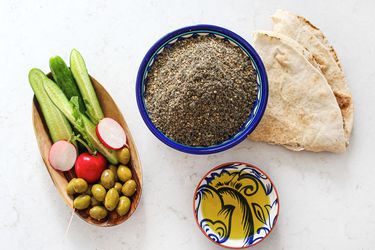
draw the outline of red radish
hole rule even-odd
[[[99,139],[103,144],[105,146],[110,149],[115,150],[121,149],[126,143],[126,135],[123,129],[119,123],[113,119],[111,118],[103,118],[98,124],[96,128],[96,133]]]
[[[60,140],[60,141],[55,142],[52,146],[49,152],[49,156],[48,158],[51,165],[51,166],[57,170],[64,171],[69,171],[74,165],[76,161],[77,155],[77,150],[75,146],[69,142],[64,140]]]
[[[83,153],[78,156],[78,157],[76,161],[75,168],[75,170],[77,177],[85,179],[87,182],[92,183],[96,182],[100,179],[102,172],[106,169],[107,165],[107,161],[106,160],[101,154],[97,153],[95,154],[97,155],[92,155],[88,153]]]

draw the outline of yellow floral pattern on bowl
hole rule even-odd
[[[210,171],[201,182],[197,188],[194,203],[196,220],[203,233],[211,240],[218,244],[226,247],[241,248],[249,247],[259,242],[269,234],[276,222],[278,214],[279,206],[277,192],[269,178],[257,168],[249,164],[239,163],[229,163],[220,166]]]

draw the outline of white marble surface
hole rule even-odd
[[[195,224],[192,207],[193,191],[200,178],[213,166],[228,161],[245,161],[257,165],[270,175],[279,191],[281,207],[278,225],[268,238],[255,249],[375,249],[375,180],[374,148],[375,134],[375,48],[374,14],[375,2],[371,0],[264,1],[162,1],[158,0],[138,1],[39,1],[0,0],[0,65],[2,79],[0,85],[0,137],[2,142],[0,153],[0,249],[220,249],[203,236]],[[339,53],[355,100],[355,119],[354,130],[349,149],[345,154],[337,155],[326,153],[294,153],[280,147],[246,141],[226,152],[208,156],[194,156],[174,151],[157,140],[147,129],[138,113],[134,93],[134,85],[138,67],[146,51],[159,37],[174,29],[191,24],[208,23],[224,26],[249,39],[253,30],[271,28],[269,16],[278,8],[284,8],[304,15],[324,31]],[[48,57],[57,54],[67,58],[71,48],[78,48],[86,59],[90,72],[104,85],[118,103],[128,122],[138,147],[144,170],[144,192],[139,208],[129,221],[113,228],[99,228],[89,225],[75,217],[66,238],[64,234],[71,212],[60,198],[52,183],[39,155],[31,123],[31,104],[32,92],[27,79],[28,70],[35,67],[48,71]]]

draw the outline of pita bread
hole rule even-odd
[[[317,152],[323,151],[342,152],[346,149],[342,118],[341,113],[334,95],[325,78],[317,68],[312,64],[313,60],[313,56],[305,49],[295,41],[283,35],[271,32],[257,32],[254,36],[254,46],[260,55],[266,67],[269,83],[269,93],[268,104],[264,115],[261,121],[255,130],[249,137],[255,141],[261,141],[276,144],[280,144],[295,151],[306,150]]]
[[[334,93],[341,111],[344,122],[344,128],[346,140],[347,146],[348,144],[353,125],[353,104],[352,97],[350,92],[339,60],[335,51],[321,31],[307,20],[302,17],[283,10],[278,10],[272,18],[273,24],[273,29],[275,32],[284,34],[295,40],[311,52],[314,58],[318,64],[325,78],[326,78]]]

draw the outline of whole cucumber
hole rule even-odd
[[[89,117],[92,122],[96,125],[100,120],[105,118],[95,91],[90,79],[84,60],[80,53],[75,49],[73,49],[70,56],[70,65],[71,71],[81,93],[87,110],[86,113]]]
[[[88,142],[106,158],[111,164],[116,165],[118,164],[118,160],[114,151],[107,148],[101,143],[96,134],[96,125],[76,108],[75,109],[75,105],[72,105],[73,99],[69,101],[60,88],[51,80],[47,78],[44,82],[44,88],[47,94],[52,101],[65,116],[79,132],[87,142]]]
[[[43,116],[48,128],[50,136],[53,142],[61,140],[69,140],[72,135],[72,129],[67,119],[54,104],[49,97],[44,88],[44,81],[49,78],[40,70],[35,68],[31,69],[28,76],[30,84],[33,90],[37,100],[42,112]]]
[[[54,79],[56,83],[62,90],[69,100],[74,96],[78,97],[79,108],[80,112],[85,113],[86,110],[85,105],[80,92],[71,72],[62,58],[58,56],[55,56],[50,58],[49,65]]]

